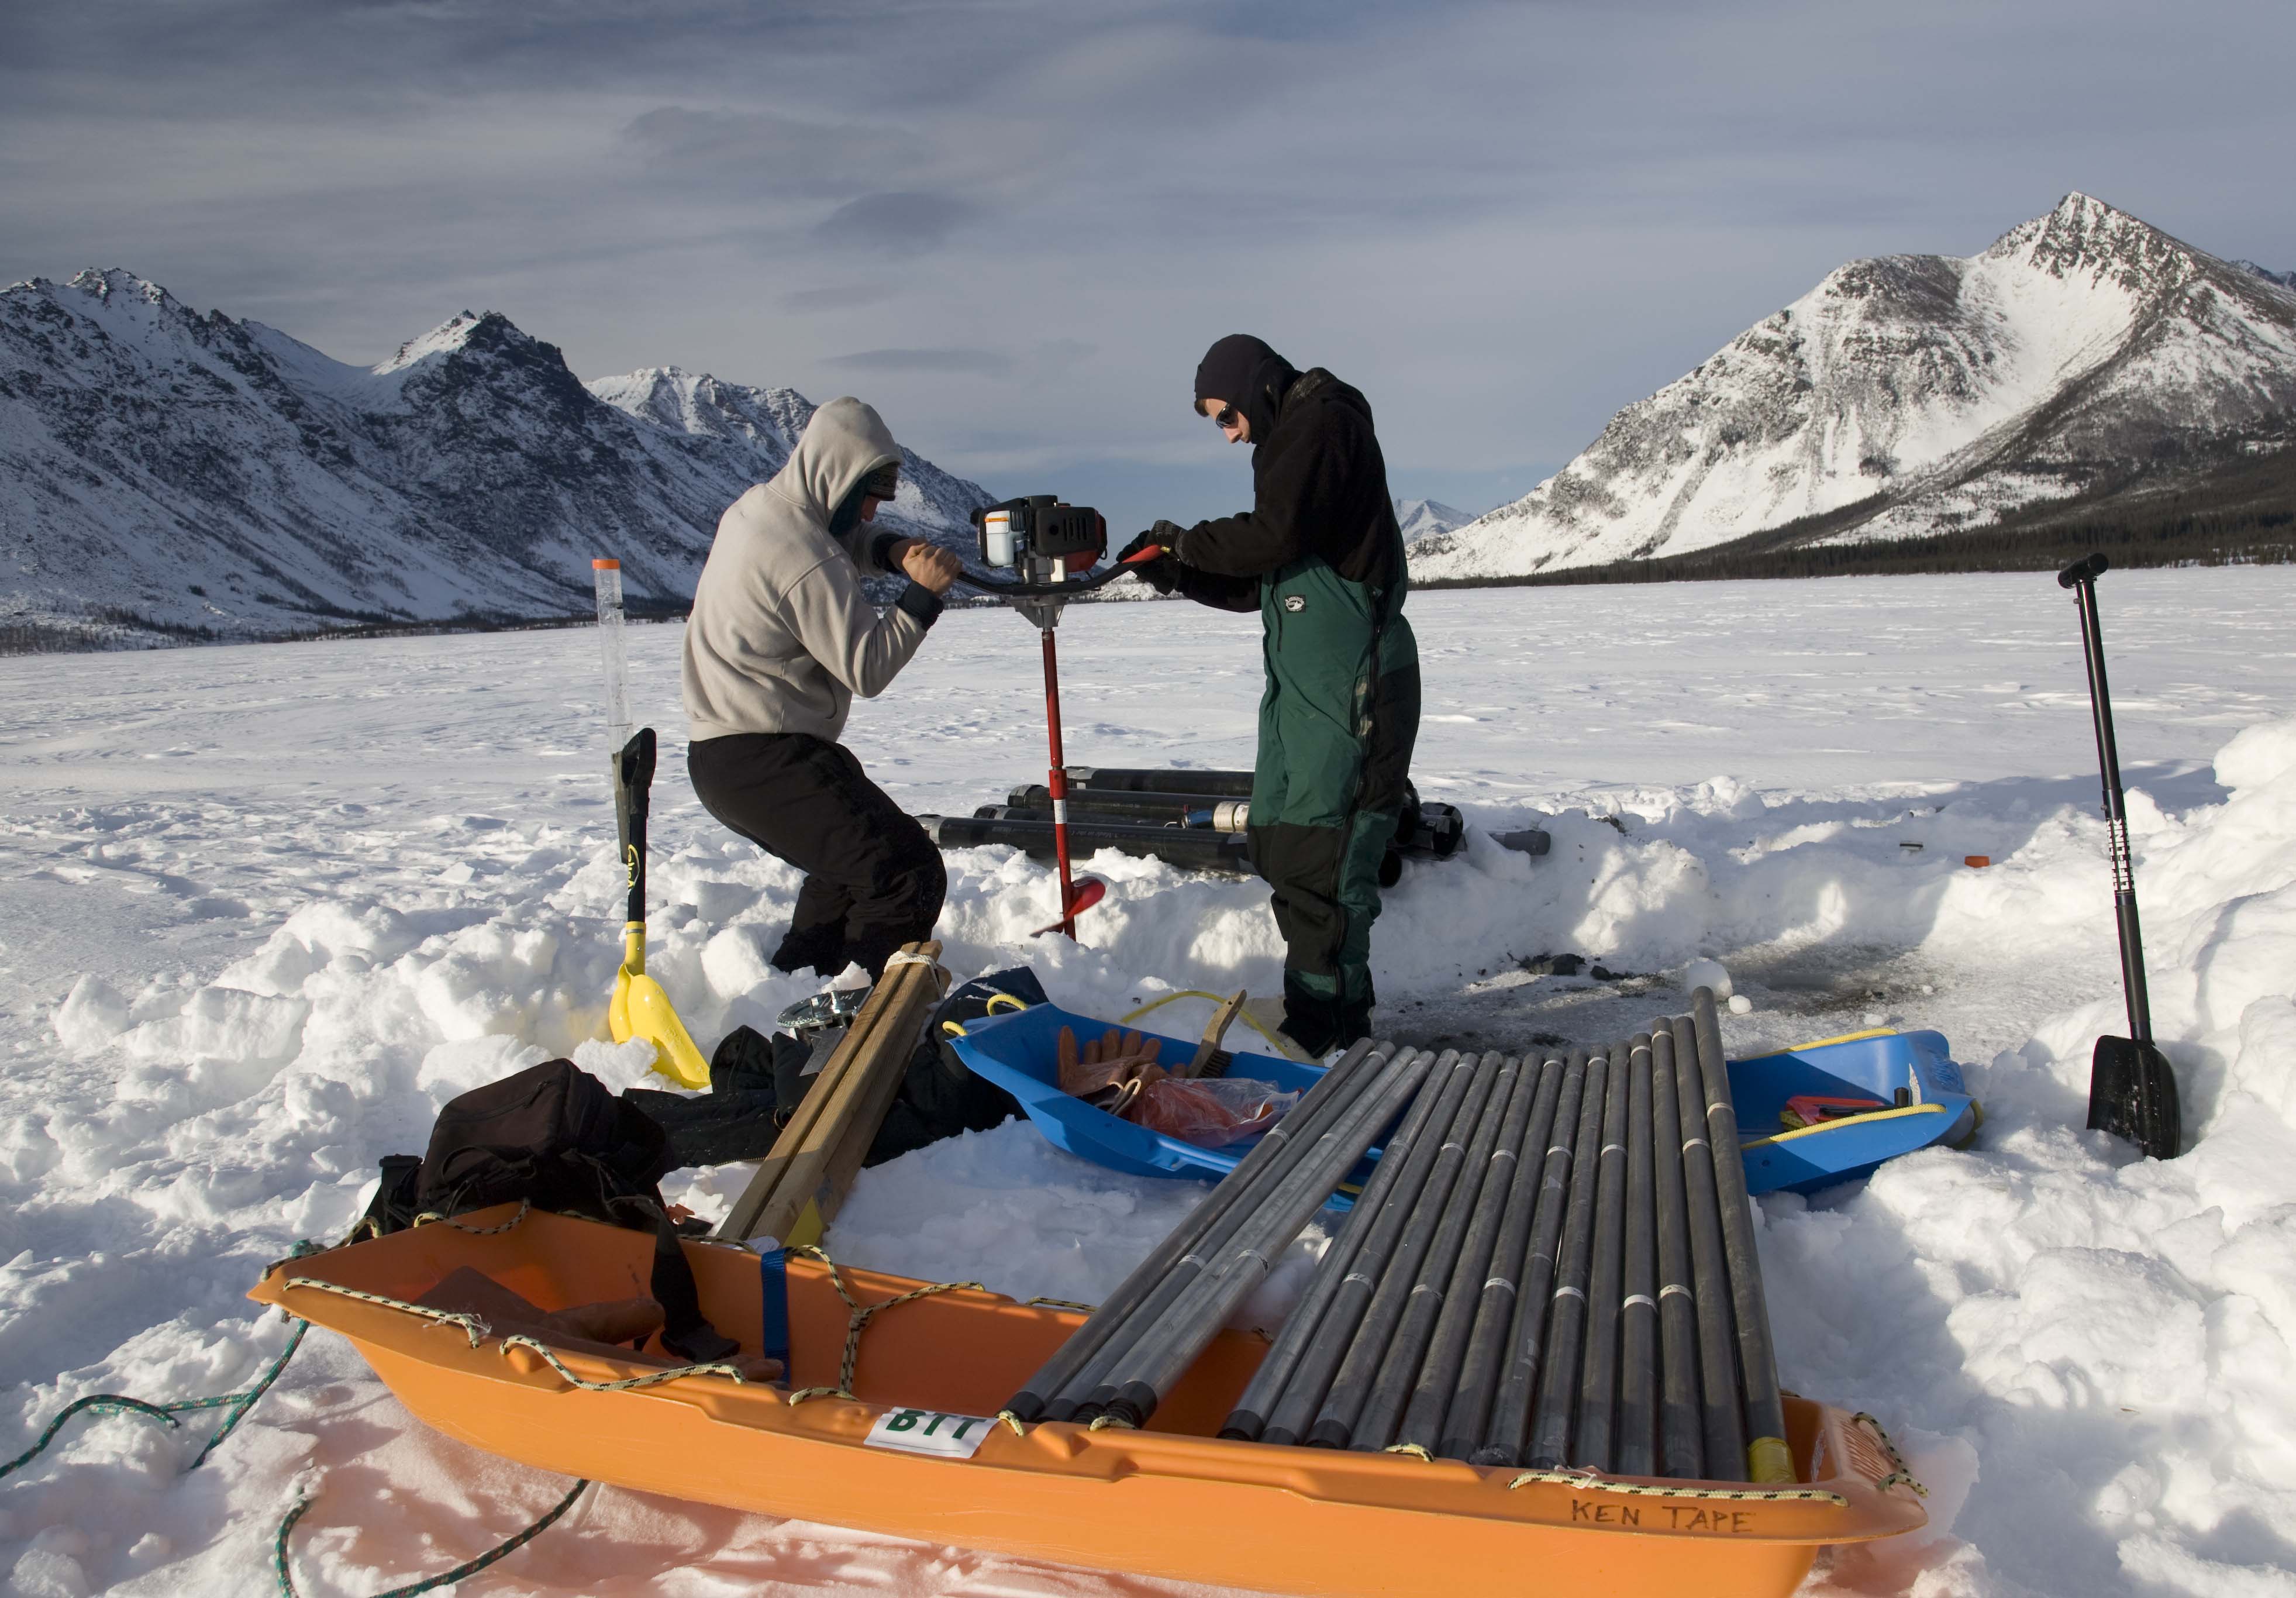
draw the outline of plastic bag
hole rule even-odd
[[[1147,1083],[1125,1112],[1126,1118],[1148,1129],[1204,1148],[1220,1148],[1255,1137],[1269,1129],[1301,1097],[1299,1094],[1279,1090],[1273,1083],[1250,1078],[1179,1078],[1165,1076]]]

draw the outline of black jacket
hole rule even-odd
[[[1359,392],[1319,367],[1300,374],[1274,356],[1256,375],[1244,405],[1256,439],[1252,459],[1256,503],[1250,512],[1201,522],[1181,533],[1175,553],[1180,564],[1177,591],[1203,603],[1240,612],[1259,608],[1261,578],[1307,555],[1320,556],[1344,578],[1392,592],[1402,573],[1402,545],[1368,403]]]

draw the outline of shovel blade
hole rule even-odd
[[[631,973],[625,968],[617,980],[616,1004],[626,1012],[628,1031],[626,1038],[619,1027],[615,1028],[618,1042],[635,1037],[654,1044],[657,1053],[653,1069],[687,1088],[702,1089],[710,1086],[710,1069],[677,1015],[667,992],[650,976]]]
[[[2105,1035],[2098,1038],[2094,1050],[2087,1127],[2104,1130],[2135,1143],[2146,1156],[2164,1160],[2176,1157],[2181,1143],[2181,1114],[2177,1089],[2172,1068],[2153,1043]]]
[[[616,1043],[629,1042],[633,1033],[628,1004],[630,973],[626,966],[619,971],[610,1004],[608,1019],[611,1035]]]

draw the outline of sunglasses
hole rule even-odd
[[[1236,426],[1240,419],[1239,414],[1234,406],[1224,406],[1210,417],[1217,427],[1225,430]]]

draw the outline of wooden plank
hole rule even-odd
[[[857,1051],[825,1107],[816,1135],[799,1153],[755,1222],[753,1235],[771,1235],[790,1242],[815,1242],[840,1205],[900,1086],[927,1013],[940,996],[939,970],[934,964],[905,964],[892,968],[884,985],[892,989],[892,1000],[879,1026]],[[937,960],[939,945],[928,944],[906,949]]]
[[[878,1046],[893,1057],[886,1068],[871,1071],[862,1087],[860,1099],[845,1135],[836,1144],[813,1196],[817,1231],[834,1220],[897,1097],[931,1012],[946,992],[947,976],[936,967],[914,967],[920,993],[889,1017]],[[792,1226],[792,1235],[802,1231],[802,1226]]]
[[[807,1094],[802,1103],[718,1230],[718,1237],[742,1241],[763,1235],[792,1242],[789,1231],[815,1194],[829,1157],[850,1130],[857,1097],[863,1082],[882,1069],[874,1063],[887,1052],[883,1043],[889,1020],[913,1040],[918,1025],[916,996],[937,996],[936,965],[897,964],[881,979]],[[931,942],[906,946],[902,952],[937,961],[940,946]],[[866,1135],[873,1136],[891,1101],[889,1093]]]
[[[836,1086],[892,1004],[894,983],[882,979],[873,989],[827,1061],[813,1079],[800,1104],[752,1176],[715,1235],[724,1239],[742,1242],[758,1234],[758,1218],[802,1149],[816,1134],[824,1109]]]

